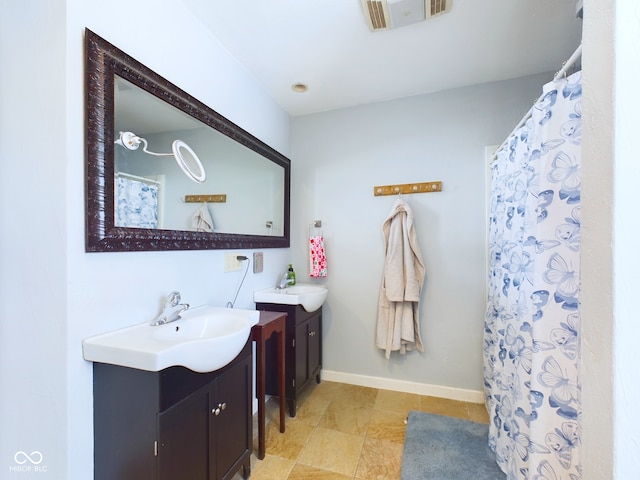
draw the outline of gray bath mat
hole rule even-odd
[[[495,460],[495,455],[487,445],[488,425],[444,416],[411,411],[408,417],[402,463],[401,480],[496,480],[505,479],[506,475],[500,469]]]

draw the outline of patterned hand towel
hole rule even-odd
[[[309,276],[313,278],[327,277],[327,265],[324,246],[324,240],[323,236],[319,235],[317,236],[311,236],[309,239],[309,259],[310,261]]]

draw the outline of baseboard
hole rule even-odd
[[[321,375],[322,380],[331,381],[375,388],[430,396],[454,400],[476,403],[484,403],[484,392],[450,387],[418,383],[401,380],[360,375],[326,370],[322,370]]]

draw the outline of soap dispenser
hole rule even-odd
[[[296,283],[296,276],[292,264],[289,264],[288,269],[287,275],[288,285],[295,285]]]

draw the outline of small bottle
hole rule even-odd
[[[287,275],[288,285],[295,285],[296,281],[296,277],[292,264],[289,264],[288,269]]]

